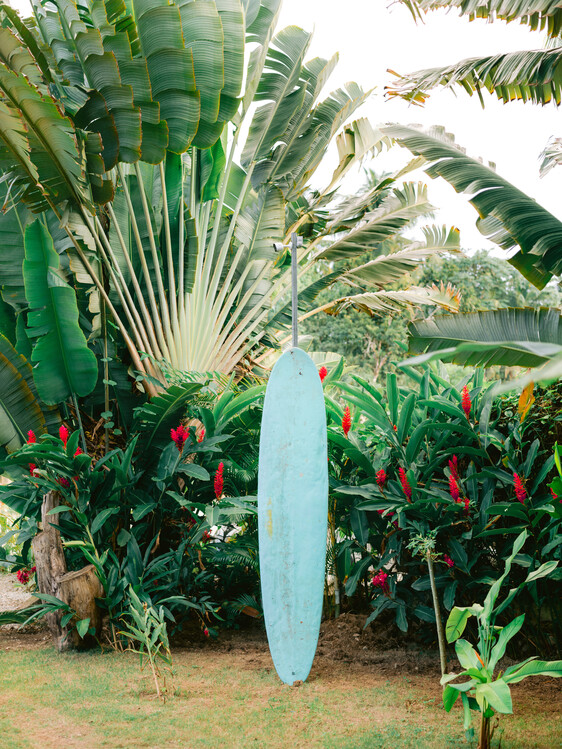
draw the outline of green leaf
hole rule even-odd
[[[456,653],[461,666],[465,669],[480,669],[481,664],[473,647],[465,639],[457,639],[455,646]]]
[[[553,273],[559,275],[562,271],[562,259],[557,249],[562,237],[562,222],[522,192],[477,160],[469,157],[457,147],[443,130],[434,129],[431,133],[427,134],[413,128],[392,125],[384,128],[382,132],[392,137],[415,154],[426,158],[431,164],[425,171],[432,177],[441,176],[451,184],[457,192],[469,192],[472,196],[470,200],[480,215],[479,230],[506,250],[520,249],[518,253],[509,260],[531,283],[542,289],[550,279]],[[553,55],[561,55],[558,48]]]
[[[0,334],[0,445],[5,447],[10,452],[18,448],[27,441],[27,433],[31,428],[37,436],[46,430],[46,423],[44,414],[39,404],[31,369],[29,364],[15,349],[6,337]]]
[[[446,685],[443,692],[443,705],[446,711],[450,713],[450,711],[460,695],[459,691],[450,685]]]
[[[508,683],[516,683],[522,680],[528,676],[541,675],[558,678],[562,677],[562,661],[542,661],[533,659],[529,659],[528,661],[508,667],[503,676],[504,681]]]
[[[106,521],[112,516],[118,513],[120,508],[118,507],[111,507],[103,510],[97,514],[93,521],[91,525],[91,534],[95,533],[100,530]]]
[[[51,509],[47,514],[48,515],[54,515],[59,514],[65,512],[71,512],[72,510],[73,509],[65,505],[60,505]]]
[[[510,714],[513,712],[512,707],[512,702],[510,688],[504,679],[500,678],[495,681],[477,685],[475,689],[477,700],[485,699],[490,706],[499,713],[506,714]]]
[[[466,607],[462,608],[458,607],[454,607],[449,616],[446,623],[446,638],[449,643],[456,641],[462,634],[466,626],[467,621],[473,613],[470,608]]]
[[[489,660],[489,669],[492,674],[497,664],[504,654],[508,643],[522,627],[525,617],[523,613],[507,625],[501,629],[496,643],[491,652]]]
[[[406,361],[410,365],[415,365],[438,359],[466,366],[480,366],[487,367],[493,365],[534,367],[546,363],[562,351],[562,317],[558,309],[540,308],[509,308],[497,310],[490,310],[452,315],[441,315],[409,324],[410,352],[423,354]]]
[[[54,405],[67,399],[73,394],[83,397],[89,394],[95,386],[98,372],[97,363],[94,353],[88,348],[86,339],[78,323],[78,309],[74,291],[63,279],[60,273],[59,255],[55,252],[50,234],[40,221],[36,221],[28,226],[25,233],[25,257],[23,268],[26,294],[30,309],[28,317],[29,336],[35,340],[32,356],[34,364],[33,375],[40,397],[48,404]]]
[[[181,473],[186,475],[197,479],[203,481],[210,481],[210,475],[208,471],[202,466],[194,463],[181,463],[177,469],[177,473]]]
[[[86,619],[79,620],[76,625],[76,629],[80,637],[84,638],[88,631],[90,623],[90,618],[84,618]]]

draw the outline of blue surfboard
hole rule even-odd
[[[328,475],[326,419],[323,389],[316,367],[308,355],[299,348],[291,348],[282,355],[273,368],[266,390],[261,431],[258,482],[258,518],[260,573],[264,615],[269,647],[276,670],[281,680],[288,684],[307,679],[317,646],[322,610],[325,569],[328,503]]]

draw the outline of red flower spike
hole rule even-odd
[[[558,495],[554,492],[552,488],[550,488],[550,490],[553,500],[556,500],[558,497]]]
[[[203,426],[202,428],[199,435],[197,439],[197,442],[200,443],[204,440],[206,432],[205,428]]]
[[[27,444],[33,444],[37,442],[37,439],[35,434],[33,430],[29,430],[27,434],[28,438],[27,440]]]
[[[379,587],[386,597],[390,595],[390,590],[388,582],[387,583],[388,574],[383,571],[384,570],[379,570],[372,579],[371,583],[375,587]]]
[[[467,497],[465,497],[463,501],[464,501],[464,513],[467,517],[468,516],[470,512],[469,505],[469,498]]]
[[[322,366],[319,370],[319,375],[321,382],[323,382],[328,373],[327,368],[324,366]]]
[[[467,386],[465,385],[462,391],[462,395],[461,399],[462,407],[467,419],[470,419],[471,405],[471,401]]]
[[[351,416],[349,406],[345,407],[344,415],[342,421],[342,427],[345,437],[347,438],[349,432],[351,427]]]
[[[446,554],[444,554],[444,558],[443,556],[444,561],[449,568],[453,568],[454,566],[454,562],[451,558],[451,557]]]
[[[459,502],[460,498],[460,493],[458,485],[455,477],[451,474],[449,477],[449,489],[451,496],[455,502]]]
[[[458,467],[458,460],[456,455],[453,455],[451,460],[450,458],[448,462],[449,469],[451,474],[457,482],[459,480]]]
[[[84,453],[83,452],[82,448],[78,446],[74,454],[74,458],[75,457],[79,455]]]
[[[522,481],[522,480],[518,474],[514,472],[513,474],[514,484],[514,488],[517,499],[520,503],[524,503],[527,496],[527,493]]]
[[[397,431],[397,425],[393,425],[393,428],[396,433]]]
[[[223,493],[224,481],[223,475],[224,467],[224,463],[220,462],[214,477],[214,489],[216,498],[219,499]]]
[[[70,486],[70,481],[67,479],[63,477],[59,477],[58,479],[57,477],[57,483],[61,486],[65,488],[69,488]]]
[[[32,463],[29,463],[29,472],[31,476],[34,476],[34,473],[37,468],[37,465]]]
[[[401,467],[398,468],[400,482],[402,486],[403,491],[408,501],[411,502],[412,490],[409,484],[406,474],[405,470]]]
[[[189,431],[181,424],[175,429],[172,428],[170,433],[172,439],[176,445],[180,454],[183,450],[184,445],[189,435]]]
[[[59,436],[65,448],[66,448],[67,443],[68,439],[70,433],[68,429],[65,425],[61,425],[59,429]]]
[[[203,631],[203,633],[205,637],[209,637],[210,635],[209,631],[207,627],[205,627]]]
[[[387,479],[386,471],[385,473],[384,469],[380,469],[376,474],[376,482],[378,486],[381,490],[385,488],[384,487]]]

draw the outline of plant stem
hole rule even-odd
[[[77,398],[75,393],[73,391],[72,397],[76,415],[77,422],[79,427],[83,451],[87,454],[87,448],[83,426],[82,421],[80,415],[78,403]]]
[[[478,749],[490,749],[490,718],[484,717],[484,713],[482,711],[481,715],[480,732],[479,736]]]
[[[439,603],[435,581],[435,577],[433,561],[430,551],[427,551],[426,556],[430,580],[434,608],[436,620],[436,624],[440,656],[441,675],[445,675],[447,669],[446,648],[442,620],[441,620]]]

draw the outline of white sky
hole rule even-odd
[[[284,0],[279,26],[294,24],[315,32],[309,55],[329,57],[335,50],[340,52],[340,61],[330,81],[330,88],[334,88],[349,80],[355,80],[365,88],[377,87],[375,94],[358,113],[377,124],[394,121],[402,124],[443,125],[472,156],[495,162],[497,172],[562,219],[562,167],[555,168],[545,178],[539,179],[539,156],[550,136],[560,134],[560,115],[554,106],[543,107],[517,102],[504,105],[486,93],[484,111],[477,97],[470,97],[460,89],[457,95],[445,89],[435,89],[424,108],[409,105],[399,99],[384,101],[383,90],[392,80],[388,67],[402,74],[430,67],[448,65],[466,58],[543,47],[543,36],[519,24],[498,22],[491,24],[481,20],[471,22],[452,13],[435,12],[426,16],[425,25],[415,24],[409,12],[404,6],[396,4],[389,9],[389,0]],[[458,196],[444,180],[426,180],[430,183],[430,200],[441,209],[435,218],[437,222],[455,225],[461,229],[461,240],[464,248],[492,247],[475,227],[476,213],[464,196]],[[399,156],[405,160],[408,152],[404,151]]]
[[[392,79],[386,68],[406,73],[429,67],[451,64],[465,58],[542,47],[543,36],[518,24],[489,23],[479,20],[471,23],[455,14],[433,13],[426,16],[425,25],[416,25],[406,8],[397,4],[388,9],[389,0],[284,0],[279,27],[294,24],[315,32],[309,56],[330,56],[338,50],[341,60],[330,80],[329,88],[335,88],[350,80],[355,80],[366,89],[376,87],[375,94],[355,116],[366,116],[375,124],[394,121],[402,124],[443,125],[471,155],[495,162],[498,173],[531,196],[553,213],[562,219],[562,167],[556,168],[541,180],[538,175],[539,155],[551,135],[560,135],[559,114],[553,105],[544,108],[517,102],[504,105],[488,94],[484,111],[476,97],[469,97],[460,89],[457,96],[448,90],[435,89],[424,108],[408,105],[399,99],[384,101],[383,89]],[[437,222],[455,225],[461,229],[461,240],[464,248],[492,247],[475,228],[476,214],[465,198],[458,196],[448,184],[440,180],[430,181],[430,200],[441,209],[435,218]],[[408,153],[401,148],[391,163],[378,161],[377,169],[396,167],[407,161]],[[12,6],[24,12],[29,12],[29,0],[12,0]],[[362,182],[359,175],[345,185],[350,192]],[[334,151],[325,174],[331,174],[337,159]]]

